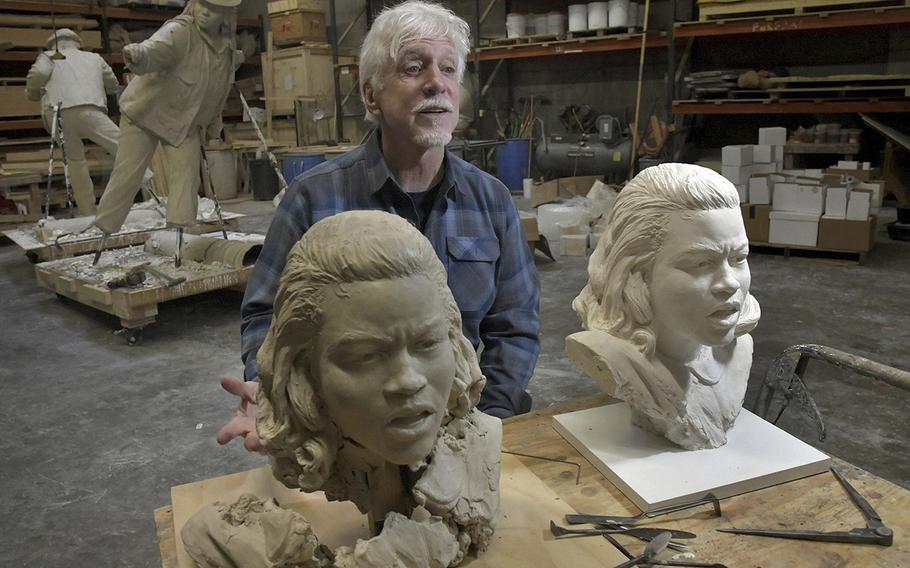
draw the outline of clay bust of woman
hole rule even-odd
[[[433,566],[457,565],[472,544],[482,551],[488,545],[499,504],[500,421],[474,409],[484,384],[473,347],[462,333],[460,312],[447,285],[446,272],[428,240],[404,219],[384,212],[358,211],[338,214],[316,223],[292,249],[277,292],[272,323],[258,356],[260,372],[257,429],[269,455],[275,477],[288,486],[308,491],[324,490],[329,500],[350,500],[370,516],[371,528],[378,537],[359,543],[356,550],[335,551],[360,558],[381,555],[360,564],[389,565],[398,537],[383,538],[393,517],[398,528],[403,520],[432,527]]]
[[[740,413],[751,366],[753,344],[749,332],[757,325],[761,310],[749,291],[751,278],[747,260],[748,244],[735,187],[715,171],[689,164],[664,164],[643,170],[621,191],[608,221],[608,229],[588,263],[589,282],[572,304],[587,331],[567,337],[567,354],[604,384],[609,392],[630,404],[634,424],[662,435],[686,449],[716,448],[726,443],[726,433]]]

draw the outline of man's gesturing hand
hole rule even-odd
[[[250,452],[266,453],[259,439],[256,429],[256,421],[257,407],[255,396],[259,383],[251,381],[247,382],[233,376],[226,375],[221,377],[221,386],[230,393],[241,398],[235,415],[229,422],[222,427],[217,436],[217,442],[223,445],[238,437],[244,437],[244,447]]]

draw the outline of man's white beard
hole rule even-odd
[[[419,146],[424,148],[428,148],[444,146],[452,139],[452,133],[436,132],[419,134],[414,138],[414,142]]]

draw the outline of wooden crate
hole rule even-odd
[[[327,33],[324,12],[295,11],[286,13],[270,15],[273,42],[275,46],[287,46],[300,44],[304,42],[327,42]]]
[[[302,46],[298,47],[271,51],[262,55],[263,68],[268,71],[264,74],[265,94],[267,107],[272,114],[293,115],[295,110],[295,100],[299,98],[312,98],[316,100],[332,113],[334,108],[334,82],[331,49]],[[339,56],[339,63],[354,63],[356,58],[349,56]]]
[[[267,8],[270,15],[285,12],[297,11],[322,12],[326,12],[326,4],[325,0],[272,0],[268,2]]]
[[[704,21],[733,18],[758,17],[781,15],[797,15],[813,13],[862,9],[889,8],[910,5],[910,0],[698,0],[699,20]]]

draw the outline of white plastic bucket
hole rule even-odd
[[[589,30],[594,30],[605,29],[609,27],[608,22],[608,2],[593,2],[588,4],[587,5],[587,25]]]
[[[560,12],[554,12],[556,11],[547,13],[547,34],[563,34],[566,30],[566,15]]]
[[[512,38],[521,37],[527,34],[527,19],[524,14],[516,13],[510,13],[506,15],[506,23],[507,37]]]
[[[533,34],[544,34],[548,33],[548,17],[546,13],[539,14],[533,14]]]
[[[570,32],[586,31],[588,29],[587,12],[588,9],[586,4],[573,4],[568,7],[568,28]]]
[[[608,5],[608,19],[610,27],[626,27],[635,24],[630,21],[630,0],[609,0]]]

